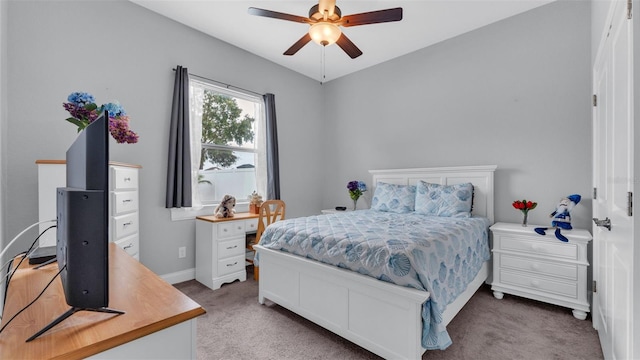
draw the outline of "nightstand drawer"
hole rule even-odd
[[[223,241],[218,243],[218,258],[222,259],[236,255],[244,254],[245,250],[245,240],[244,236],[239,238],[228,241]]]
[[[217,232],[218,238],[227,238],[246,234],[245,233],[245,226],[244,221],[226,221],[218,224],[217,227],[218,227]]]
[[[550,279],[532,276],[528,276],[522,273],[514,272],[505,269],[501,269],[499,274],[500,282],[505,285],[511,285],[532,290],[536,292],[545,292],[551,294],[560,295],[576,299],[578,296],[577,284],[559,281],[555,281]]]
[[[554,243],[538,239],[527,237],[514,237],[507,235],[501,235],[499,241],[499,250],[519,252],[531,255],[535,255],[573,260],[578,260],[578,250],[576,245],[571,243],[561,243],[563,242]]]
[[[501,268],[507,268],[517,270],[522,270],[544,275],[557,277],[575,281],[578,279],[578,266],[576,265],[541,261],[527,258],[501,254],[499,258]]]
[[[241,255],[221,260],[218,263],[218,275],[220,276],[224,275],[243,270],[245,269],[245,256],[243,251]]]

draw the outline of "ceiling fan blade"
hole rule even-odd
[[[334,14],[335,6],[335,0],[319,0],[319,6],[318,11],[322,14],[323,14],[326,9],[328,13],[328,17],[330,17]]]
[[[249,14],[258,16],[267,17],[284,20],[302,23],[310,23],[309,19],[301,16],[293,15],[279,12],[263,9],[251,7],[247,10]]]
[[[347,37],[343,32],[336,42],[337,45],[343,50],[353,59],[363,54],[361,50],[349,39]]]
[[[309,42],[311,41],[311,36],[307,33],[295,43],[288,49],[282,54],[285,55],[293,55],[297,52],[305,45]]]
[[[350,15],[343,16],[339,24],[345,27],[371,24],[389,22],[398,21],[402,20],[403,14],[402,7],[395,8],[375,11]]]

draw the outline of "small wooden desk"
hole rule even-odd
[[[77,312],[28,344],[24,341],[69,309],[64,297],[61,282],[58,277],[39,299],[29,308],[15,318],[0,335],[0,359],[80,359],[89,357],[100,358],[195,358],[196,317],[206,312],[202,307],[159,277],[112,242],[109,248],[109,284],[110,308],[125,311],[124,315],[117,315],[84,311]],[[2,319],[3,324],[38,295],[58,270],[55,263],[36,270],[25,260],[13,277],[9,285]]]
[[[259,214],[254,214],[247,212],[236,213],[234,217],[226,218],[218,218],[212,215],[208,216],[197,216],[196,221],[196,280],[214,290],[218,289],[225,283],[229,283],[237,280],[242,281],[246,280],[245,260],[246,256],[246,234],[256,232],[257,230]]]

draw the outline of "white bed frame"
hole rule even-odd
[[[430,296],[427,292],[388,283],[350,271],[282,252],[255,246],[260,256],[259,303],[263,304],[268,299],[290,310],[352,342],[385,358],[402,359],[420,359],[425,350],[421,345],[422,327],[421,307]],[[373,177],[372,193],[378,182],[401,184],[416,184],[419,180],[448,185],[470,181],[474,186],[474,197],[473,214],[487,217],[494,223],[494,173],[496,166],[483,166],[451,167],[389,170],[370,170]],[[489,276],[491,262],[486,262],[467,290],[448,306],[444,314],[444,321],[447,325]]]

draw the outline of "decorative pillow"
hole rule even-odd
[[[378,182],[372,200],[371,209],[381,211],[397,213],[408,213],[414,211],[416,191],[416,187],[411,185],[401,185]]]
[[[451,185],[444,185],[429,183],[423,181],[419,181],[416,188],[415,209],[416,213],[446,217],[471,217],[473,193],[473,185],[470,183],[466,183]]]

